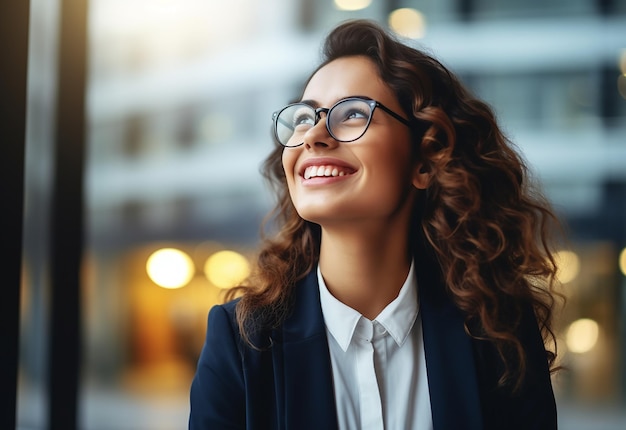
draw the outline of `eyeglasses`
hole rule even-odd
[[[401,116],[375,100],[357,97],[350,97],[339,101],[329,108],[315,108],[305,103],[301,102],[288,105],[279,111],[273,113],[274,133],[278,142],[285,147],[296,147],[302,145],[304,134],[320,121],[322,112],[326,114],[326,128],[331,137],[339,142],[353,142],[364,135],[370,124],[374,110],[378,107],[406,126],[410,126],[409,122]]]

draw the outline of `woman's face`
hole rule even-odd
[[[363,221],[391,222],[393,217],[411,210],[415,186],[423,188],[413,160],[409,128],[380,108],[375,108],[369,127],[363,136],[352,142],[344,143],[334,140],[329,134],[325,125],[325,113],[318,123],[303,135],[303,145],[284,149],[282,160],[292,202],[301,217],[322,226],[346,222],[353,224]],[[393,92],[379,77],[375,65],[367,58],[360,55],[335,59],[315,73],[308,83],[302,98],[317,107],[329,108],[342,99],[353,96],[359,96],[376,100],[397,113],[405,117]]]

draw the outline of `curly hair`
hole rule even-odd
[[[503,134],[490,107],[470,94],[453,74],[432,56],[404,44],[376,24],[369,21],[356,20],[342,23],[328,35],[323,46],[323,62],[316,71],[336,59],[348,56],[365,56],[374,63],[381,78],[394,92],[404,112],[411,122],[412,140],[416,156],[430,175],[429,187],[417,200],[412,221],[412,250],[426,249],[437,257],[447,293],[466,317],[465,331],[472,337],[493,342],[505,365],[499,384],[519,387],[522,382],[526,364],[524,348],[516,335],[525,306],[532,305],[546,345],[551,343],[545,357],[552,368],[556,357],[556,344],[551,324],[555,301],[554,288],[556,269],[550,238],[553,225],[558,223],[548,203],[530,182],[527,167],[513,145]],[[276,327],[289,314],[291,293],[295,283],[313,269],[319,258],[320,227],[301,218],[291,202],[281,161],[282,147],[278,143],[263,165],[263,174],[276,192],[278,203],[271,215],[279,230],[273,237],[264,239],[254,274],[239,291],[245,291],[237,306],[238,323],[246,341],[259,322]]]

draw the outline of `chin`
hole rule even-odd
[[[297,210],[300,217],[306,221],[311,222],[317,224],[322,224],[324,221],[329,219],[328,213],[320,213],[319,209],[318,211],[306,210]]]
[[[322,225],[323,224],[330,221],[336,220],[337,218],[338,210],[331,210],[330,208],[324,207],[323,208],[316,204],[315,207],[300,207],[296,209],[300,217],[306,221]]]

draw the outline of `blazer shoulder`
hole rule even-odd
[[[189,429],[226,428],[243,428],[245,421],[245,412],[244,379],[241,356],[241,343],[235,318],[234,303],[214,306],[209,312],[205,342],[200,356],[190,392],[190,404]]]
[[[227,340],[239,349],[239,345],[241,337],[236,315],[236,306],[238,299],[227,303],[215,305],[209,310],[207,321],[207,328],[206,333],[205,346],[217,343],[221,343]]]
[[[230,320],[236,322],[236,307],[240,300],[240,298],[235,299],[223,304],[219,304],[215,305],[209,310],[209,316],[213,311],[222,313],[228,316]]]

